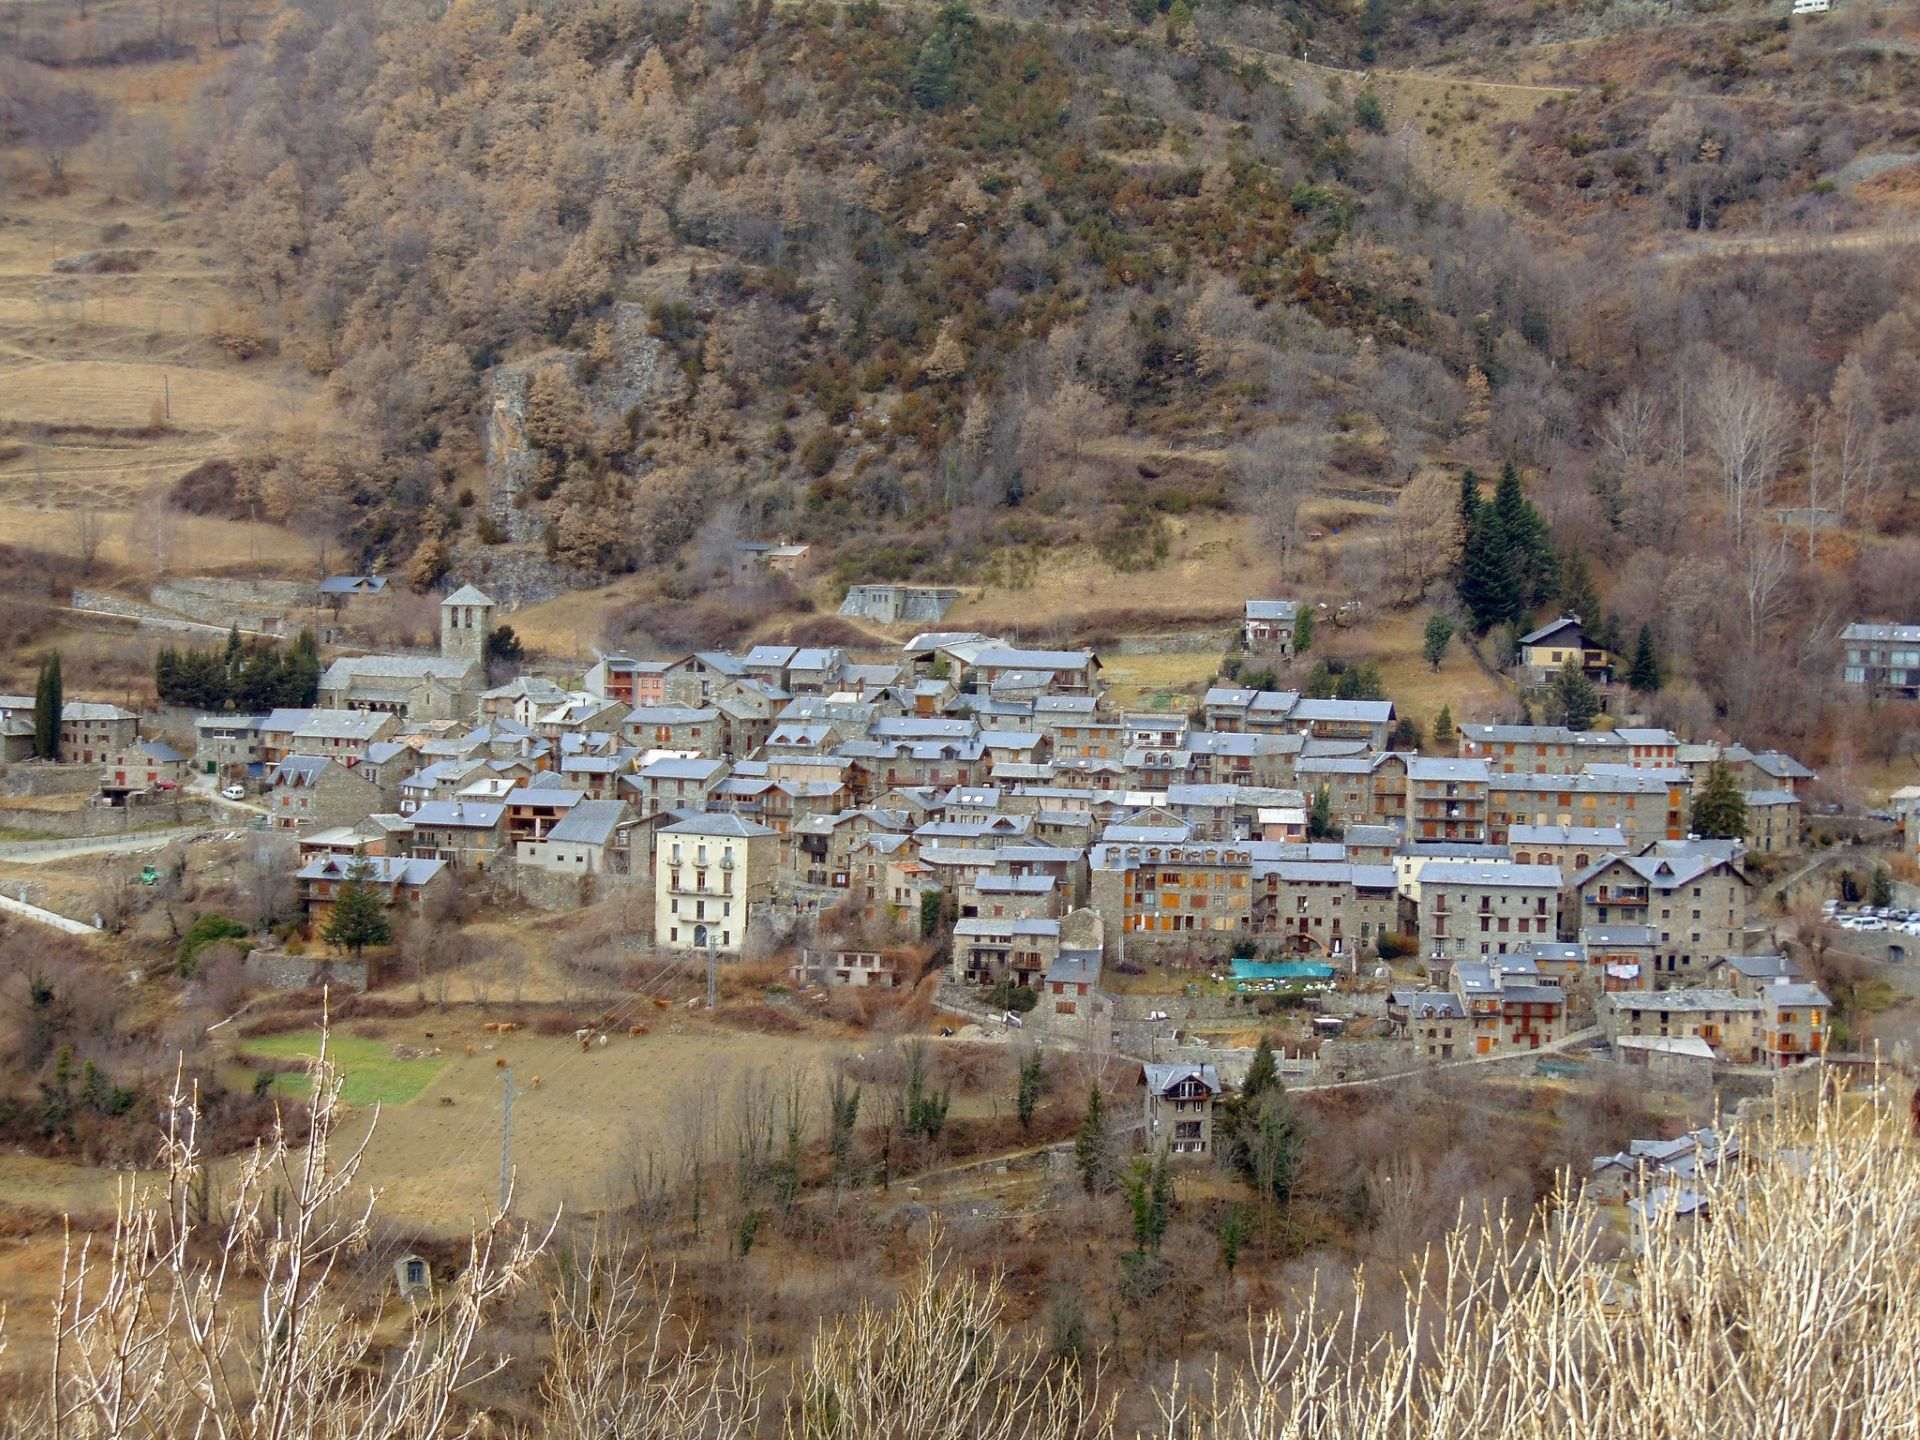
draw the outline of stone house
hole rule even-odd
[[[103,758],[99,792],[111,805],[124,806],[140,796],[179,790],[189,780],[189,760],[184,754],[159,739],[137,740],[126,749],[109,754]]]
[[[1490,778],[1486,762],[1480,760],[1414,756],[1405,760],[1406,784],[1404,820],[1407,835],[1420,838],[1481,842],[1486,839],[1487,804]]]
[[[1749,1064],[1760,1052],[1761,1001],[1725,990],[1680,988],[1660,991],[1624,991],[1603,995],[1596,1005],[1597,1018],[1610,1041],[1623,1036],[1694,1036],[1706,1042],[1722,1060]]]
[[[1761,1013],[1760,1022],[1764,1063],[1782,1068],[1825,1054],[1832,1002],[1816,985],[1781,980],[1760,990]]]
[[[1205,1158],[1213,1153],[1214,1107],[1225,1092],[1216,1067],[1211,1064],[1143,1064],[1138,1082],[1142,1090],[1146,1147],[1151,1153],[1164,1146],[1170,1155]]]
[[[577,875],[621,874],[626,872],[629,850],[625,836],[635,817],[627,805],[618,800],[581,800],[539,836],[516,839],[515,857],[519,864],[553,873]]]
[[[1378,943],[1379,935],[1395,928],[1398,906],[1396,875],[1391,865],[1358,865],[1345,861],[1255,860],[1252,865],[1251,928],[1256,935],[1282,937],[1293,954],[1352,958]]]
[[[305,718],[287,735],[287,753],[336,759],[346,763],[354,763],[364,758],[369,747],[375,743],[394,739],[401,731],[400,719],[393,713],[338,709],[320,709],[305,713]]]
[[[1093,848],[1091,900],[1108,930],[1149,943],[1204,934],[1220,937],[1249,932],[1252,918],[1252,856],[1248,843],[1102,841]]]
[[[1655,985],[1683,986],[1697,982],[1715,959],[1743,951],[1751,881],[1735,862],[1710,854],[1654,853],[1607,857],[1574,876],[1572,884],[1579,900],[1578,925],[1641,924],[1655,931],[1651,981]]]
[[[1524,944],[1558,937],[1562,877],[1556,867],[1507,863],[1484,864],[1453,861],[1431,861],[1421,869],[1417,921],[1421,956],[1454,960],[1504,955]]]
[[[213,715],[195,719],[196,743],[194,758],[195,768],[222,781],[243,781],[263,776],[260,733],[264,716]]]
[[[1431,989],[1396,989],[1388,993],[1387,1014],[1390,1031],[1408,1038],[1416,1057],[1431,1062],[1447,1061],[1467,1057],[1471,1048],[1471,1029],[1464,1003],[1458,995],[1449,990]]]
[[[705,809],[714,792],[731,772],[727,762],[717,758],[693,758],[665,756],[644,764],[635,775],[623,777],[622,795],[633,800],[642,815],[673,809]]]
[[[321,828],[358,824],[371,815],[390,808],[395,801],[391,792],[373,783],[370,777],[343,762],[317,756],[288,756],[269,772],[268,789],[264,799],[274,829]]]
[[[1686,835],[1691,788],[1683,776],[1672,778],[1674,773],[1619,766],[1567,775],[1494,774],[1489,781],[1487,838],[1490,843],[1507,844],[1512,825],[1618,829],[1626,836],[1628,847],[1636,851],[1661,839],[1679,840]]]
[[[708,706],[665,705],[633,708],[626,717],[623,729],[628,743],[642,749],[658,748],[693,752],[704,757],[719,757],[722,751],[720,715],[718,710]]]
[[[456,799],[432,801],[419,806],[410,816],[413,825],[412,854],[418,858],[443,859],[454,871],[484,870],[508,849],[505,803],[473,802]]]
[[[1790,790],[1770,788],[1745,792],[1747,823],[1746,843],[1750,851],[1771,855],[1801,849],[1803,828],[1803,809],[1800,797]]]
[[[443,861],[406,856],[317,854],[306,859],[295,874],[308,936],[317,937],[326,927],[339,894],[356,864],[364,863],[369,870],[363,882],[382,896],[386,905],[418,916],[428,899],[450,888],[452,880]]]
[[[1044,977],[1059,954],[1061,921],[1051,918],[996,918],[976,916],[955,921],[949,974],[957,982],[989,987],[1005,980],[1032,987]]]
[[[61,759],[67,764],[101,764],[109,755],[126,751],[139,739],[140,721],[136,713],[109,703],[72,700],[63,703],[60,728]],[[31,695],[0,695],[0,723],[10,727],[25,725],[29,743],[25,752],[30,755],[34,702]]]
[[[667,703],[666,674],[675,662],[660,660],[645,660],[623,655],[605,655],[585,672],[582,685],[589,693],[622,703],[631,708],[658,706]]]
[[[1299,611],[1298,602],[1291,600],[1250,600],[1245,602],[1242,629],[1243,644],[1248,651],[1260,654],[1292,656],[1294,631]]]

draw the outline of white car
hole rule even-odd
[[[243,801],[246,797],[246,790],[242,785],[234,784],[224,788],[221,792],[222,797],[229,801]]]

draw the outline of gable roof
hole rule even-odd
[[[496,602],[472,584],[464,584],[440,602],[444,605],[494,606]]]
[[[1524,646],[1535,645],[1567,629],[1571,629],[1585,637],[1578,616],[1563,616],[1521,637],[1517,644]]]

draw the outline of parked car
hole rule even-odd
[[[231,801],[243,801],[246,797],[246,790],[242,785],[232,784],[223,788],[221,794],[224,799]]]

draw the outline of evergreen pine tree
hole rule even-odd
[[[1643,624],[1638,635],[1628,675],[1628,682],[1632,690],[1645,694],[1656,693],[1662,686],[1662,677],[1650,625]]]
[[[1454,633],[1453,623],[1444,615],[1436,612],[1429,619],[1426,625],[1423,646],[1423,655],[1433,670],[1437,671]]]
[[[1444,705],[1435,720],[1433,730],[1433,741],[1437,748],[1447,748],[1452,746],[1455,740],[1455,725],[1449,707]]]
[[[1583,555],[1577,552],[1569,555],[1562,566],[1559,577],[1559,602],[1563,614],[1578,616],[1585,622],[1598,628],[1600,602]]]
[[[1112,1190],[1114,1183],[1114,1169],[1111,1137],[1105,1115],[1101,1092],[1097,1084],[1090,1088],[1086,1111],[1075,1139],[1075,1156],[1083,1187],[1089,1195],[1105,1194]]]
[[[1509,572],[1504,594],[1510,607],[1502,618],[1519,621],[1554,594],[1557,582],[1557,565],[1544,519],[1526,497],[1516,467],[1508,461],[1496,487],[1492,509],[1499,522],[1502,545],[1500,557]]]
[[[1521,612],[1515,581],[1515,571],[1508,558],[1509,543],[1500,516],[1491,506],[1477,506],[1463,543],[1461,570],[1456,582],[1460,598],[1467,611],[1476,634],[1483,634],[1497,625],[1511,621]]]
[[[1716,759],[1710,767],[1706,779],[1692,799],[1690,829],[1703,838],[1733,839],[1744,838],[1747,827],[1747,808],[1744,794],[1739,787],[1730,768],[1722,761]]]
[[[362,856],[354,861],[335,900],[332,912],[322,932],[322,939],[332,946],[359,956],[368,945],[385,945],[391,938],[391,929],[381,896],[371,885],[372,867]]]
[[[1036,1047],[1023,1055],[1019,1064],[1016,1101],[1018,1119],[1023,1132],[1030,1130],[1043,1082],[1043,1063],[1040,1051]]]
[[[1277,1060],[1269,1036],[1262,1032],[1240,1092],[1240,1099],[1247,1101],[1255,1100],[1262,1093],[1278,1084]]]
[[[230,694],[237,688],[245,659],[245,654],[241,637],[236,623],[231,627],[226,640],[223,658],[223,667],[227,680],[228,690]]]
[[[1314,613],[1311,606],[1303,604],[1297,613],[1293,628],[1292,647],[1295,655],[1304,655],[1310,648],[1313,642],[1315,626]]]
[[[1600,700],[1595,686],[1585,675],[1578,661],[1570,657],[1553,677],[1548,687],[1547,719],[1549,724],[1562,725],[1575,730],[1586,730],[1600,711]]]
[[[1469,468],[1462,476],[1459,507],[1460,533],[1463,541],[1470,534],[1481,505],[1479,476]]]
[[[57,708],[53,705],[51,683],[51,658],[43,660],[37,677],[33,713],[34,740],[33,745],[34,757],[42,759],[57,759],[59,728]]]

